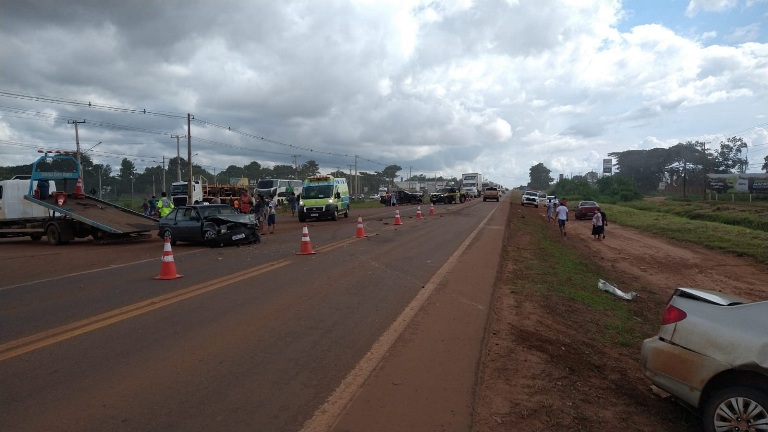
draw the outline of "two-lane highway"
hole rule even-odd
[[[498,206],[476,201],[462,205],[437,206],[438,215],[415,218],[416,207],[399,207],[404,225],[394,225],[394,209],[386,208],[356,212],[348,220],[309,223],[309,234],[315,255],[300,255],[301,223],[278,219],[278,234],[268,235],[260,245],[214,249],[180,244],[173,248],[177,271],[185,277],[168,281],[153,280],[159,270],[162,241],[119,246],[119,256],[136,256],[117,264],[104,262],[112,247],[71,245],[55,248],[57,258],[67,260],[69,246],[76,260],[63,269],[60,261],[52,260],[59,276],[33,270],[24,278],[20,268],[34,269],[42,259],[23,255],[38,245],[2,244],[3,271],[12,274],[13,285],[0,286],[0,431],[84,431],[97,430],[124,431],[300,430],[418,296],[455,253]],[[367,238],[354,238],[358,213],[364,217]],[[149,246],[155,248],[156,259],[146,258]],[[14,262],[13,272],[5,264]]]

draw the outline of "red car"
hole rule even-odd
[[[589,219],[593,217],[596,212],[599,212],[599,206],[596,202],[592,201],[580,201],[575,211],[575,218],[580,220],[581,219]]]

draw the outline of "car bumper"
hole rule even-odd
[[[732,368],[728,365],[712,358],[664,341],[658,337],[653,337],[643,341],[641,349],[641,364],[645,375],[653,384],[694,408],[698,408],[702,390],[710,378],[723,371]]]

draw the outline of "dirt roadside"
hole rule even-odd
[[[602,313],[556,297],[517,295],[501,282],[495,290],[482,369],[476,397],[473,430],[485,432],[516,431],[590,431],[607,430],[640,431],[695,431],[701,429],[697,417],[677,404],[654,395],[640,368],[639,345],[625,346],[595,340],[589,330]],[[551,223],[549,240],[577,250],[584,260],[602,268],[612,277],[609,282],[626,292],[637,291],[638,297],[630,304],[634,319],[649,322],[647,338],[655,333],[665,303],[674,289],[683,286],[720,290],[754,300],[768,298],[768,268],[746,259],[650,236],[634,230],[611,224],[606,228],[606,240],[596,242],[591,236],[591,222],[570,220],[566,237],[560,236],[555,223]],[[542,209],[516,207],[510,213],[505,253],[507,257],[500,280],[535,278],[525,264],[536,257],[525,233],[534,225],[548,225]]]

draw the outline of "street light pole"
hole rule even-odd
[[[177,166],[178,182],[181,182],[180,155],[180,138],[182,137],[186,137],[186,135],[183,136],[179,135],[171,135],[172,138],[176,138],[177,142]]]

